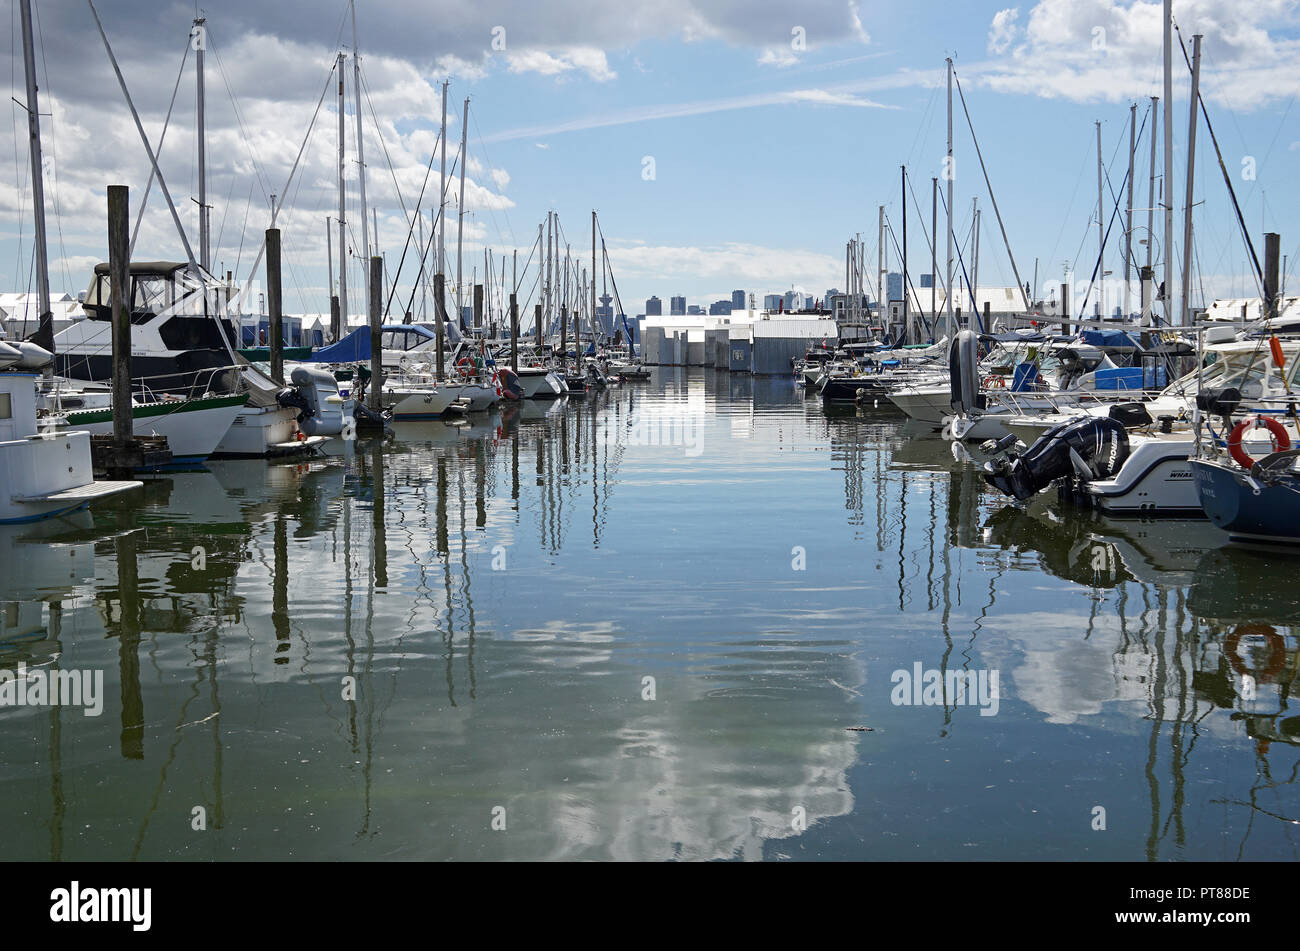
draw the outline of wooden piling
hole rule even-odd
[[[383,259],[373,255],[370,259],[369,302],[370,361],[371,378],[368,393],[367,405],[372,411],[379,412],[381,408],[382,386],[383,377],[382,368],[381,319],[383,280]],[[441,331],[439,337],[439,368],[441,371]]]
[[[444,344],[446,315],[444,295],[445,287],[445,275],[439,271],[434,278],[436,329],[436,380],[441,381],[444,377]]]
[[[510,349],[511,369],[517,373],[518,367],[518,333],[519,327],[517,294],[511,293],[509,298],[510,306],[510,337],[511,345]]]
[[[475,331],[481,330],[483,321],[484,289],[484,284],[475,284],[473,290],[473,327]]]
[[[265,253],[266,261],[267,300],[269,322],[269,357],[271,378],[278,386],[284,386],[283,351],[282,291],[281,278],[281,237],[279,228],[266,229]]]
[[[1278,233],[1265,233],[1264,238],[1264,299],[1266,307],[1265,317],[1270,319],[1278,317],[1280,238]]]
[[[109,185],[107,190],[109,270],[111,293],[112,398],[115,445],[124,451],[133,434],[133,416],[131,394],[132,365],[131,352],[131,331],[129,301],[129,187],[124,185]]]

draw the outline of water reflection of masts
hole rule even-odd
[[[114,541],[116,551],[119,611],[116,635],[119,640],[119,681],[121,697],[121,728],[119,740],[121,757],[131,759],[143,759],[143,734],[144,720],[138,651],[141,631],[141,604],[139,595],[137,542],[133,531],[117,537]]]
[[[49,755],[51,774],[50,858],[52,862],[61,862],[63,850],[63,831],[66,812],[66,802],[63,783],[61,735],[62,731],[61,714],[62,704],[49,704]],[[58,651],[52,669],[57,671],[60,665],[58,658],[62,654],[61,635],[62,607],[60,600],[48,603],[49,619],[49,636]]]
[[[367,834],[371,817],[372,779],[375,703],[372,674],[375,651],[374,632],[374,614],[376,590],[388,587],[385,511],[385,477],[382,439],[374,439],[371,446],[372,522],[371,566],[367,597],[367,610],[365,626],[366,652],[364,664],[362,693],[365,706],[365,754],[362,768],[364,791],[364,815],[358,837]]]

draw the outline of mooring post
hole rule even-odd
[[[475,284],[473,290],[473,327],[476,332],[481,330],[483,321],[484,289],[484,284]]]
[[[435,382],[444,379],[444,343],[446,316],[444,295],[445,285],[445,275],[439,271],[434,278],[436,329],[436,373]]]
[[[278,386],[284,386],[281,278],[281,237],[279,228],[266,229],[266,262],[267,302],[269,321],[269,357],[271,378]]]
[[[112,319],[111,336],[112,358],[112,397],[115,447],[120,452],[124,452],[133,435],[133,419],[131,393],[132,366],[129,297],[129,187],[124,185],[109,185],[107,189],[109,266]]]
[[[518,367],[518,305],[516,293],[510,293],[510,329],[511,351],[511,369],[517,373]]]
[[[1063,333],[1068,336],[1070,333],[1070,325],[1068,320],[1069,314],[1069,285],[1063,282],[1060,287],[1061,301],[1061,315],[1063,319],[1061,326]]]
[[[382,371],[381,320],[383,281],[383,259],[373,255],[370,259],[369,304],[370,365],[371,377],[367,405],[372,411],[379,412],[381,407]],[[439,370],[441,370],[441,332],[439,334]]]

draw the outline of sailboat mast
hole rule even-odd
[[[197,164],[199,219],[199,264],[206,271],[210,271],[210,240],[206,182],[205,74],[204,65],[206,43],[204,39],[205,17],[196,17],[193,21],[191,43],[196,46],[196,70]]]
[[[369,301],[369,263],[371,254],[366,185],[366,170],[362,129],[362,93],[360,75],[360,57],[356,18],[355,1],[351,6],[353,42],[354,99],[359,193],[362,229],[363,260],[367,262],[367,267],[362,269],[365,300]]]
[[[1131,316],[1131,298],[1130,265],[1131,258],[1134,173],[1134,165],[1136,145],[1136,103],[1133,103],[1130,112],[1130,138],[1125,239],[1124,266],[1124,317],[1127,321]]]
[[[1162,299],[1166,323],[1172,325],[1173,253],[1174,248],[1172,191],[1173,175],[1173,126],[1172,99],[1172,0],[1163,0],[1163,73],[1165,109],[1164,118],[1164,175],[1162,185],[1162,203],[1164,215],[1164,277]]]
[[[596,211],[592,210],[592,239],[591,272],[591,290],[590,294],[591,310],[589,317],[592,334],[592,345],[594,350],[596,339],[596,284],[595,280],[596,260],[596,242],[597,224]]]
[[[459,327],[463,322],[462,259],[466,154],[469,99],[467,96],[464,103],[460,157],[460,181],[458,207],[457,256],[456,289],[457,322]]]
[[[345,91],[344,86],[345,54],[340,51],[337,58],[338,78],[338,153],[337,160],[339,213],[338,218],[339,248],[339,282],[338,287],[340,322],[339,339],[348,332],[347,261],[347,253],[345,175]]]
[[[32,340],[48,351],[53,351],[53,319],[50,301],[46,233],[42,155],[39,122],[39,114],[31,8],[31,0],[20,0],[25,72],[31,170],[35,244],[35,261],[39,312],[37,330]]]
[[[1099,248],[1099,254],[1097,274],[1098,278],[1098,317],[1104,319],[1106,314],[1105,307],[1104,231],[1104,219],[1103,166],[1101,132],[1101,121],[1096,121],[1098,201],[1098,215],[1097,220]]]
[[[1192,67],[1187,163],[1182,284],[1180,323],[1185,326],[1190,323],[1191,307],[1190,303],[1192,264],[1192,214],[1193,210],[1195,155],[1197,128],[1197,111],[1199,103],[1199,86],[1202,34],[1195,34],[1193,38]]]
[[[1150,159],[1147,232],[1147,242],[1146,267],[1150,268],[1152,264],[1154,237],[1155,187],[1156,175],[1156,158],[1158,142],[1157,135],[1157,116],[1160,98],[1153,96],[1151,100],[1151,138]]]
[[[950,324],[954,321],[953,306],[953,194],[955,171],[953,162],[952,101],[952,75],[953,65],[952,58],[947,58],[947,153],[944,173],[947,181],[947,262],[946,266],[947,314]]]
[[[446,149],[447,127],[446,122],[448,81],[444,80],[442,94],[441,149],[440,197],[438,222],[437,259],[435,270],[435,274],[444,274],[445,229],[446,180]],[[442,303],[441,297],[436,303],[441,307]],[[439,320],[443,320],[443,315],[439,314]]]

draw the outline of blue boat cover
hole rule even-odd
[[[369,327],[359,327],[335,343],[317,350],[310,357],[311,362],[338,363],[369,362],[371,356]]]
[[[1112,348],[1136,348],[1140,345],[1128,333],[1119,330],[1084,330],[1080,336],[1083,343],[1093,346]]]

